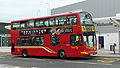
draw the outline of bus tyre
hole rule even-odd
[[[66,57],[66,53],[64,51],[60,51],[58,54],[59,57],[63,59]]]
[[[22,56],[25,57],[29,56],[28,55],[28,54],[27,50],[23,50],[22,52]]]

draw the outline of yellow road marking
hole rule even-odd
[[[116,61],[104,60],[96,60],[103,63],[111,63]]]
[[[120,58],[104,58],[100,60],[96,60],[99,62],[106,63],[110,63],[118,61],[120,61]]]

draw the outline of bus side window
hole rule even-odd
[[[24,22],[20,22],[20,27],[21,29],[25,29],[26,25],[26,23]]]
[[[75,15],[68,15],[68,20],[67,18],[68,23],[66,24],[71,25],[76,25],[77,23],[77,16]]]
[[[48,27],[49,27],[50,23],[49,24],[49,19],[45,19],[44,22],[45,26]]]
[[[46,18],[44,22],[46,27],[49,27],[54,26],[54,18],[47,18],[47,20]]]
[[[61,17],[56,17],[56,26],[65,26],[66,24],[66,16],[59,16]]]
[[[35,38],[36,37],[30,37],[29,39],[29,43],[31,46],[36,44],[34,44],[35,40],[34,42]]]
[[[50,18],[49,22],[50,26],[54,26],[55,21],[54,18]]]
[[[70,44],[73,45],[82,45],[82,35],[71,35],[70,38]]]
[[[43,47],[44,43],[44,37],[42,36],[37,36],[35,40],[35,45],[42,45]]]
[[[17,45],[20,46],[21,46],[21,38],[17,38]]]
[[[28,26],[29,28],[33,28],[35,24],[34,25],[34,20],[30,20],[29,22],[28,20]]]
[[[29,38],[27,37],[23,37],[21,38],[21,42],[22,44],[20,45],[25,46],[29,45]]]
[[[44,24],[43,19],[38,19],[35,21],[35,25],[38,29],[40,27],[44,27]]]
[[[18,22],[14,22],[16,23],[12,23],[12,29],[15,30],[19,29],[20,27],[20,23]]]

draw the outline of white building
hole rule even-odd
[[[92,13],[96,27],[97,35],[98,43],[102,45],[100,46],[105,49],[110,49],[110,44],[111,46],[114,42],[115,43],[117,44],[116,48],[119,49],[120,37],[120,33],[117,27],[113,22],[113,21],[110,20],[110,18],[116,18],[114,19],[119,20],[120,18],[119,16],[118,18],[119,15],[120,16],[120,6],[119,8],[120,4],[119,5],[120,1],[120,0],[85,0],[87,1],[80,2],[73,4],[72,4],[65,6],[52,9],[51,13],[52,15],[65,13],[68,12],[73,11],[77,11],[81,10],[90,12],[91,13]],[[117,15],[117,18],[116,17]]]

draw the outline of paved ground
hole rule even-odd
[[[53,57],[30,57],[24,58],[20,56],[14,56],[10,54],[10,47],[6,49],[4,48],[3,47],[1,51],[0,52],[0,68],[69,68],[67,67],[72,68],[120,68],[120,53],[119,55],[118,50],[116,53],[115,55],[112,51],[101,49],[102,50],[98,50],[98,54],[91,57],[79,58],[71,58],[61,59]]]
[[[0,68],[120,68],[120,58],[112,57],[100,57],[96,56],[81,58],[71,58],[61,59],[54,57],[29,57],[25,58],[20,56],[14,56],[10,54],[5,52],[5,53],[2,52],[0,56]]]
[[[114,52],[109,50],[102,49],[98,50],[98,54],[94,56],[102,56],[106,57],[104,56],[109,57],[120,57],[120,54],[118,50],[116,50],[116,54],[114,54]],[[11,52],[11,47],[0,47],[0,52]]]
[[[111,57],[120,57],[120,54],[118,50],[117,49],[115,55],[114,52],[109,50],[101,49],[97,51],[98,53],[98,54],[94,56],[98,56]]]

